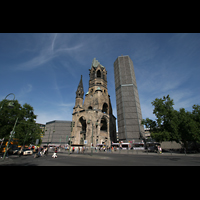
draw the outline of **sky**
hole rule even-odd
[[[57,120],[72,120],[72,114],[75,103],[76,91],[82,74],[83,78],[84,93],[88,92],[89,84],[89,71],[94,57],[107,69],[107,84],[113,110],[113,114],[117,117],[114,74],[114,62],[118,56],[125,55],[129,55],[133,62],[143,119],[148,118],[155,120],[155,115],[153,115],[153,107],[150,103],[156,98],[160,98],[169,94],[174,101],[174,107],[177,111],[181,108],[191,111],[194,104],[200,104],[200,86],[199,82],[200,66],[200,33],[83,33],[0,33],[0,100],[2,100],[10,93],[14,93],[16,98],[21,105],[28,103],[34,108],[34,112],[37,116],[36,122],[45,124],[50,121]],[[13,99],[12,94],[6,99]]]

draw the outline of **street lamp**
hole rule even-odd
[[[15,95],[13,93],[11,93],[7,95],[3,100],[6,100],[7,97],[12,94],[13,95],[14,95],[14,96],[13,100],[9,100],[12,101],[8,103],[8,106],[12,108],[14,107],[14,102],[13,102],[15,99]],[[2,109],[5,102],[6,101],[3,101],[2,106],[1,105],[0,110]]]
[[[24,140],[23,145],[24,146],[26,139],[26,138],[28,134],[28,132],[27,132]],[[29,133],[29,137],[31,134],[32,133]]]
[[[3,161],[5,159],[5,155],[6,155],[9,144],[12,137],[14,133],[15,128],[18,120],[18,116],[15,122],[15,124],[11,133],[9,140],[7,144],[3,158]],[[14,107],[14,102],[13,102],[15,99],[15,95],[13,93],[11,93],[7,95],[4,99],[5,101],[7,97],[12,94],[13,95],[14,95],[14,96],[13,100],[9,100],[12,101],[8,103],[8,106],[12,108]],[[4,100],[0,108],[0,112],[1,111],[5,102]]]
[[[71,138],[74,138],[74,136],[72,136],[73,128],[75,126],[75,122],[73,120],[71,123],[71,134],[69,138],[70,142],[69,151],[68,150],[68,155],[70,155],[71,143]]]
[[[49,134],[47,143],[47,147],[48,149],[49,140],[51,129],[50,127]],[[45,131],[47,131],[46,127],[45,126]]]
[[[91,157],[93,153],[93,122],[91,123],[91,120],[88,120],[87,124],[91,124],[90,123],[92,124],[92,140],[91,153]]]
[[[4,161],[5,157],[9,144],[13,134],[14,134],[14,131],[18,120],[18,116],[15,122],[15,124],[11,133],[9,140],[7,144],[3,158]]]

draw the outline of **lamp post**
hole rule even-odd
[[[28,134],[28,132],[27,132],[24,140],[23,145],[24,146],[26,139],[26,138]],[[29,137],[31,134],[32,133],[29,133]]]
[[[52,145],[53,138],[54,132],[55,134],[55,125],[54,128],[51,139],[51,143]]]
[[[15,124],[11,133],[9,140],[7,144],[3,158],[4,161],[5,157],[9,144],[15,129],[18,119],[18,116],[15,122]]]
[[[91,152],[91,157],[93,153],[93,122],[91,123],[92,125],[92,139]],[[87,124],[91,124],[89,123],[92,121],[88,120]]]
[[[69,155],[70,155],[71,143],[71,138],[73,138],[75,137],[72,137],[73,127],[75,126],[75,122],[73,120],[71,123],[71,136],[69,137],[70,143],[68,154]]]
[[[49,140],[51,129],[50,127],[49,134],[47,144],[47,148],[49,144]],[[45,129],[46,131],[48,130],[46,129]]]
[[[6,155],[9,144],[13,134],[14,134],[15,127],[18,120],[18,116],[15,122],[15,124],[10,136],[9,140],[7,144],[3,158],[3,161],[5,159],[5,155]],[[7,95],[4,99],[5,101],[7,97],[12,94],[13,95],[14,95],[14,96],[13,100],[9,100],[12,101],[8,103],[9,108],[10,107],[14,107],[14,102],[11,102],[15,100],[15,95],[13,93],[11,93]],[[0,108],[0,112],[1,111],[5,102],[4,100]]]
[[[7,95],[3,100],[6,100],[7,97],[12,94],[13,95],[14,95],[14,96],[13,100],[9,100],[12,101],[16,100],[15,99],[15,95],[13,93],[11,93]],[[8,105],[10,107],[14,107],[14,102],[9,102]],[[1,105],[0,110],[2,109],[5,102],[6,101],[3,101],[2,106]]]

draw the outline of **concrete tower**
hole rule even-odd
[[[143,138],[144,131],[144,127],[141,125],[142,117],[141,109],[140,104],[137,86],[136,80],[135,76],[133,63],[129,56],[119,56],[114,63],[115,86],[116,96],[117,109],[118,131],[119,139],[125,142],[127,142],[131,140],[139,140]]]

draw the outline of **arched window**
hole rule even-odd
[[[79,122],[81,123],[82,127],[82,131],[86,132],[86,125],[87,127],[86,123],[86,119],[85,121],[84,117],[80,117],[82,118],[79,118]]]
[[[102,112],[108,114],[108,107],[107,103],[104,103],[103,105]]]
[[[101,73],[99,69],[97,72],[97,77],[101,78]]]
[[[88,109],[91,110],[92,110],[92,106],[89,106]]]
[[[107,131],[107,121],[105,117],[102,117],[101,120],[101,126],[100,130],[103,131]]]

